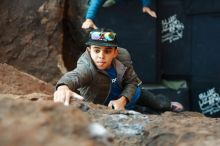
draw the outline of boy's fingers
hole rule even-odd
[[[60,95],[60,102],[63,102],[64,104],[66,97],[66,93],[65,92],[61,92]]]
[[[74,92],[73,91],[71,96],[74,98],[78,98],[77,99],[83,100],[84,98],[78,94]]]
[[[116,105],[114,101],[110,101],[108,105],[108,107],[112,108],[110,109],[118,110],[119,109],[117,105],[117,103]]]
[[[65,106],[69,106],[71,97],[76,98],[81,100],[85,99],[83,97],[76,93],[69,90],[58,90],[54,92],[54,99],[53,97],[54,102],[60,102],[64,103]]]
[[[67,92],[65,98],[64,104],[65,106],[69,106],[70,100],[70,96],[71,98],[70,92]]]
[[[108,105],[108,108],[109,106],[112,110],[113,109],[115,108],[112,101],[110,101]]]
[[[66,95],[62,92],[55,92],[54,95],[54,102],[64,102],[65,96]]]
[[[57,102],[58,100],[57,92],[54,92],[54,97],[53,98],[54,102]]]

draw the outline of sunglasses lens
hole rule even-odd
[[[100,32],[92,32],[91,35],[91,39],[94,40],[99,40],[101,35],[100,36]]]
[[[104,34],[105,39],[109,41],[113,41],[115,37],[114,33],[108,32]]]
[[[92,32],[91,34],[90,32],[91,39],[94,40],[100,40],[109,41],[113,41],[115,38],[116,34],[111,32]]]

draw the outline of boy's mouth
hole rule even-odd
[[[97,63],[96,61],[97,65],[101,65],[100,66],[105,64],[105,62],[103,61],[98,61]]]

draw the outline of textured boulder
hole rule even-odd
[[[62,74],[62,72],[66,72],[62,57],[65,56],[65,61],[70,61],[65,63],[71,69],[72,69],[79,54],[83,43],[83,33],[80,27],[82,18],[79,16],[83,14],[84,10],[83,3],[86,4],[85,1],[81,1],[76,0],[72,1],[64,0],[25,0],[21,1],[13,0],[10,1],[6,0],[2,0],[0,6],[0,15],[1,19],[0,24],[0,62],[10,64],[23,71],[33,75],[43,80],[54,84]],[[68,28],[64,28],[64,26],[68,25]]]
[[[20,146],[37,145],[51,145],[56,146],[60,145],[97,146],[125,146],[142,146],[146,145],[153,146],[168,146],[172,145],[179,146],[186,146],[190,145],[197,146],[215,146],[219,144],[220,133],[218,128],[220,125],[220,119],[208,118],[199,113],[188,112],[178,113],[167,112],[160,115],[146,115],[132,111],[118,111],[110,109],[105,106],[80,101],[72,98],[70,106],[67,107],[60,103],[54,103],[52,100],[53,86],[26,73],[21,72],[15,68],[6,64],[0,64],[0,131],[0,143],[5,146],[15,145]]]
[[[95,146],[153,146],[187,146],[191,145],[196,146],[214,146],[219,145],[220,139],[219,141],[220,133],[218,128],[220,125],[220,119],[208,118],[198,113],[189,112],[177,113],[167,112],[160,115],[144,115],[131,111],[116,111],[100,105],[96,105],[89,103],[85,103],[81,101],[75,100],[67,107],[62,104],[54,103],[49,100],[34,100],[8,99],[6,95],[3,100],[0,94],[0,143],[5,146],[15,145],[19,146],[40,145],[51,145],[56,146],[60,145]]]
[[[58,146],[62,145],[69,146],[93,146],[97,145],[95,141],[90,138],[87,131],[89,123],[89,120],[87,115],[78,109],[74,108],[67,108],[61,105],[51,102],[47,101],[35,103],[33,102],[24,100],[0,99],[0,130],[1,128],[0,137],[0,141],[1,145],[8,146],[40,146]]]
[[[22,95],[36,93],[40,93],[45,94],[52,95],[54,90],[52,85],[43,81],[40,80],[35,77],[23,72],[21,72],[15,68],[6,64],[0,64],[0,73],[1,71],[0,78],[0,93],[3,94],[9,94]]]

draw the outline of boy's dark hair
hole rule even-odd
[[[90,32],[88,42],[87,40],[86,45],[94,45],[101,46],[116,47],[118,46],[116,33],[113,30],[109,29],[101,28],[99,29],[95,29]]]

